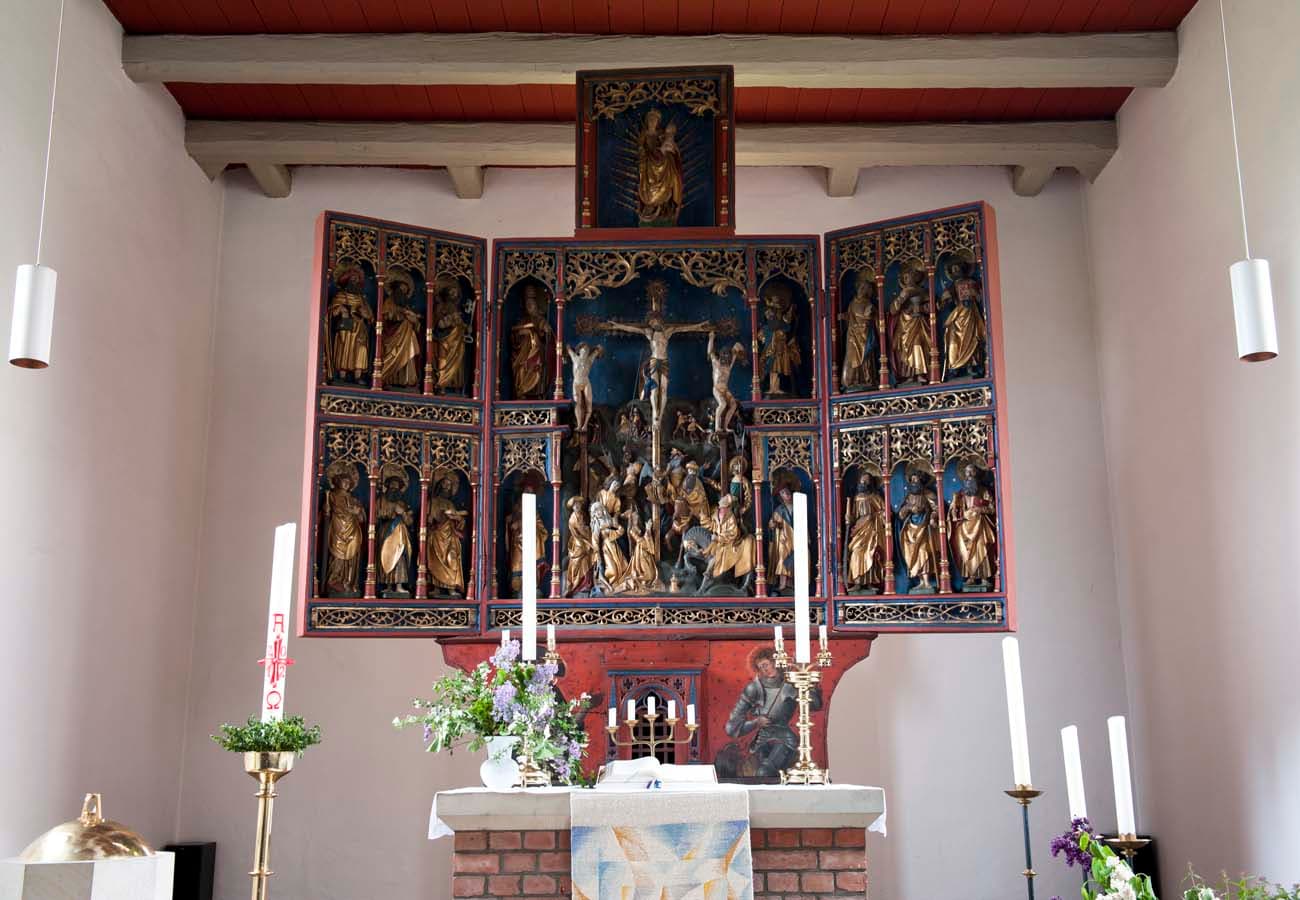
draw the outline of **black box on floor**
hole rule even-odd
[[[175,853],[175,862],[173,900],[212,900],[214,887],[215,854],[216,846],[215,842],[183,842],[174,844],[168,844],[163,849]]]

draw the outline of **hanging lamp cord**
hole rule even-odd
[[[66,0],[61,0],[60,4],[54,63],[54,71],[52,87],[42,189],[36,255],[36,265],[40,265],[43,240],[43,230],[45,217],[54,124],[55,101],[56,101],[63,26]]]
[[[1219,0],[1225,67],[1234,155],[1245,253],[1246,259],[1251,259],[1248,232],[1243,180],[1232,87],[1225,13],[1223,0]]]

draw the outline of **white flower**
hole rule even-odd
[[[1126,863],[1116,860],[1115,865],[1111,867],[1111,882],[1114,886],[1118,881],[1127,884],[1134,878],[1134,874],[1131,869]]]

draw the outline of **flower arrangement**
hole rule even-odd
[[[1149,876],[1134,873],[1129,865],[1104,844],[1092,830],[1087,819],[1074,819],[1070,830],[1052,842],[1052,854],[1065,853],[1067,866],[1084,868],[1085,880],[1080,893],[1083,900],[1156,900]]]
[[[321,731],[319,725],[306,726],[303,716],[293,716],[274,721],[264,722],[252,715],[243,725],[221,724],[218,734],[209,736],[226,751],[238,753],[257,752],[261,753],[284,752],[294,752],[301,756],[306,748],[321,743]]]
[[[521,748],[557,781],[565,785],[581,781],[581,760],[588,741],[578,715],[590,700],[587,694],[566,702],[556,687],[557,665],[549,662],[534,663],[520,660],[520,641],[514,640],[500,646],[491,657],[468,672],[451,672],[432,684],[432,699],[415,698],[412,705],[421,712],[393,719],[395,728],[422,726],[427,752],[453,751],[457,745],[466,744],[471,751],[481,749],[488,738],[503,736],[520,737]]]
[[[1293,885],[1289,888],[1255,876],[1244,876],[1231,881],[1226,874],[1222,875],[1217,885],[1212,886],[1193,870],[1189,870],[1185,884],[1190,885],[1184,892],[1184,900],[1300,900],[1300,885]]]

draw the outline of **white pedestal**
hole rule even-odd
[[[155,856],[149,857],[54,863],[31,863],[15,859],[0,861],[0,900],[171,900],[173,892],[174,855],[170,852],[158,852]]]

